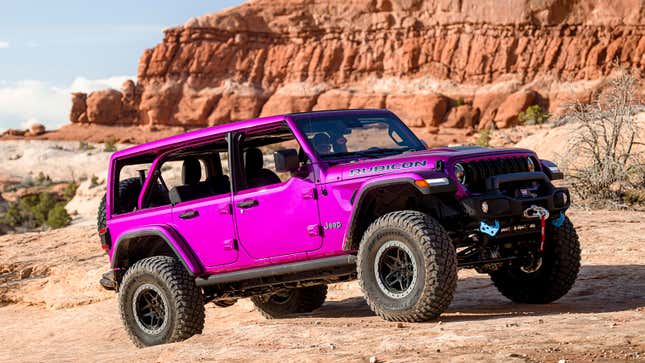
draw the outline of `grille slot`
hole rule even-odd
[[[487,178],[493,176],[504,174],[523,172],[527,172],[529,171],[526,157],[509,157],[507,158],[480,160],[469,162],[462,162],[462,165],[464,165],[466,181],[465,186],[471,192],[475,192],[480,193],[485,191]]]

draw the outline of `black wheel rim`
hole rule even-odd
[[[375,264],[375,273],[379,287],[388,296],[392,298],[401,298],[407,296],[411,291],[416,283],[417,265],[411,250],[406,245],[399,241],[389,241],[380,247],[377,253]]]
[[[166,326],[168,319],[168,315],[167,302],[164,296],[158,287],[150,284],[146,284],[139,287],[135,292],[133,299],[133,310],[137,325],[146,333],[154,335],[159,334]]]
[[[286,291],[281,291],[271,295],[270,300],[272,303],[279,304],[286,304],[291,299],[292,295],[292,291],[290,290],[284,290]]]

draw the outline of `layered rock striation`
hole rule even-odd
[[[517,123],[517,113],[536,103],[552,113],[560,112],[563,105],[574,100],[587,101],[618,65],[642,75],[645,67],[645,4],[639,0],[508,0],[504,1],[484,0],[348,0],[343,2],[315,0],[257,0],[213,14],[189,20],[185,25],[166,30],[163,42],[144,52],[140,59],[137,82],[126,82],[122,91],[100,91],[91,95],[74,94],[71,122],[207,126],[260,116],[301,111],[346,108],[388,108],[396,112],[408,125],[436,130],[438,126],[464,128],[507,127]]]

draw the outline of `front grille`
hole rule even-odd
[[[470,192],[484,192],[486,188],[486,181],[488,177],[504,174],[523,172],[528,172],[529,170],[526,157],[510,157],[504,158],[482,160],[467,162],[461,162],[464,167],[466,181],[465,186]],[[537,164],[534,159],[534,165],[538,168]]]

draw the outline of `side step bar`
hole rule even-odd
[[[356,256],[352,255],[337,256],[312,260],[258,268],[212,275],[205,278],[200,277],[196,278],[196,284],[200,287],[204,287],[214,285],[248,280],[257,278],[270,277],[317,270],[321,269],[343,267],[355,265],[356,261]]]

